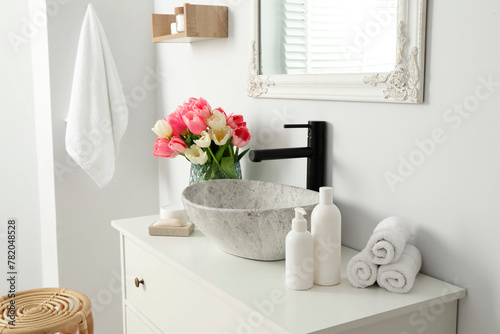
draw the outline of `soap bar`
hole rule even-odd
[[[176,227],[182,227],[187,225],[188,224],[184,221],[174,218],[168,218],[164,219],[161,219],[156,221],[153,225],[159,227],[165,226]]]
[[[150,225],[148,228],[149,235],[156,236],[180,236],[187,237],[193,233],[194,229],[194,224],[188,221],[186,226],[157,226],[154,224]]]

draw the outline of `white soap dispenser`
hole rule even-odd
[[[303,290],[310,289],[313,285],[313,238],[307,229],[307,222],[303,216],[307,214],[303,208],[295,208],[295,217],[292,221],[292,230],[287,234],[286,241],[286,264],[285,283],[286,287],[295,290]]]
[[[311,230],[314,242],[314,283],[318,285],[329,286],[340,284],[341,252],[341,215],[339,210],[333,203],[333,187],[320,187],[320,199],[319,203],[313,210],[311,217]]]

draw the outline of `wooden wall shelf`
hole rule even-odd
[[[170,29],[171,23],[175,22],[175,14],[151,14],[152,34],[152,42],[175,43],[188,43],[218,38],[228,38],[228,8],[225,6],[198,5],[186,3],[184,5],[185,31],[180,33],[172,34]]]

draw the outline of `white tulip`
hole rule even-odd
[[[209,132],[212,139],[215,143],[219,146],[225,145],[228,140],[231,136],[232,134],[232,130],[229,126],[225,126],[224,128],[217,130],[210,129]]]
[[[158,120],[155,125],[152,129],[159,137],[167,138],[171,136],[172,134],[172,129],[168,122],[163,119],[159,120]]]
[[[203,148],[209,147],[211,143],[211,139],[209,134],[205,131],[202,131],[201,134],[201,138],[197,140],[194,140],[195,144]]]
[[[219,130],[223,129],[226,125],[226,116],[221,111],[217,110],[213,110],[213,114],[207,119],[207,124],[211,129],[215,130]]]
[[[202,165],[206,163],[208,159],[208,156],[206,152],[202,150],[202,148],[195,144],[194,144],[190,146],[192,147],[186,149],[184,153],[188,160],[194,164]]]

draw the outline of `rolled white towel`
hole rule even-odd
[[[420,251],[414,246],[410,244],[406,244],[405,250],[397,262],[381,266],[378,268],[377,283],[389,291],[395,293],[406,293],[410,291],[414,284],[416,276],[421,268],[422,260]]]
[[[374,284],[377,278],[378,265],[372,263],[368,258],[366,249],[356,255],[352,257],[347,266],[347,277],[352,286],[359,288],[365,288]]]
[[[402,223],[398,217],[388,217],[379,223],[374,230],[368,241],[366,248],[368,251],[368,258],[375,264],[383,265],[398,261],[404,250],[405,246],[411,235],[411,231],[406,224]]]

